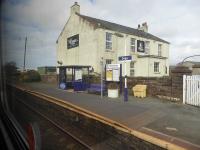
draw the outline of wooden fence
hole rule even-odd
[[[196,106],[200,106],[200,75],[194,75],[190,76],[184,75],[183,78],[183,102],[184,104],[188,104]]]

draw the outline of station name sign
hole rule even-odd
[[[132,56],[121,56],[117,59],[119,59],[119,61],[132,61]]]
[[[79,34],[72,36],[68,38],[67,39],[67,48],[70,49],[76,47],[80,46],[79,45]]]

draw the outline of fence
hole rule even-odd
[[[183,102],[184,104],[188,104],[196,106],[200,106],[200,75],[196,75],[188,76],[184,75],[183,78]]]

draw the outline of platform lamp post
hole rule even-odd
[[[185,58],[183,60],[181,63],[182,65],[184,63],[186,59],[194,57],[200,57],[200,54],[196,54],[198,55],[192,55]]]
[[[124,60],[124,66],[125,64],[124,72],[125,70],[124,81],[124,101],[128,101],[128,95],[127,80],[127,71],[126,64],[126,60]],[[125,38],[124,43],[125,41],[124,46],[124,53],[125,57],[127,54],[126,50],[127,52],[127,47],[126,43],[127,39],[127,35],[125,35],[125,36],[119,33],[115,33],[114,35],[116,35],[118,37],[124,37]]]
[[[101,98],[103,98],[103,57],[101,57],[100,66],[101,64]]]
[[[128,101],[128,94],[127,81],[127,73],[126,60],[125,61],[125,79],[124,92],[124,101]],[[127,55],[126,50],[127,52],[127,48],[126,41],[127,35],[125,35],[125,43],[124,47],[125,57]]]
[[[25,44],[24,57],[23,69],[24,73],[26,69],[26,54],[27,42],[27,37],[25,37]]]

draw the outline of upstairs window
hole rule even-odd
[[[132,38],[130,40],[130,48],[131,52],[135,52],[135,40],[136,39]]]
[[[154,71],[155,73],[159,73],[159,62],[154,62]]]
[[[150,53],[150,41],[145,41],[145,53],[148,54]]]
[[[160,44],[158,44],[158,56],[162,56],[162,45]]]
[[[106,49],[108,50],[112,50],[112,33],[110,33],[106,32]]]

